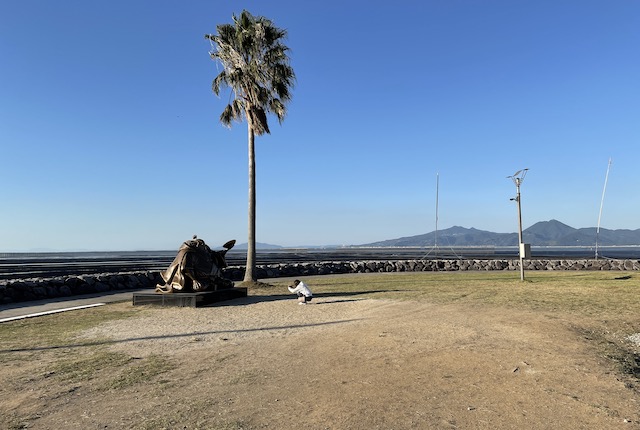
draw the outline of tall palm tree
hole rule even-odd
[[[287,35],[286,30],[275,27],[270,19],[260,16],[254,16],[244,9],[239,17],[232,16],[233,24],[222,24],[217,26],[217,34],[208,34],[204,37],[210,41],[212,48],[210,55],[214,61],[220,61],[224,69],[213,79],[212,90],[217,96],[225,86],[231,89],[233,97],[220,116],[220,121],[226,126],[230,127],[233,121],[241,121],[246,118],[248,129],[248,162],[249,184],[248,220],[248,246],[246,268],[244,282],[256,282],[255,267],[256,245],[255,236],[256,213],[255,160],[254,136],[270,133],[267,118],[268,113],[275,114],[281,124],[286,114],[286,104],[291,100],[291,91],[296,77],[290,63],[288,55],[289,48],[282,43]]]

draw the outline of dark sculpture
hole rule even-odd
[[[167,270],[161,272],[162,279],[165,281],[165,285],[157,284],[155,291],[162,293],[214,291],[225,288],[230,288],[234,286],[233,282],[222,277],[222,269],[227,267],[225,255],[235,244],[235,240],[228,241],[223,246],[224,250],[218,251],[212,251],[203,240],[194,236],[192,240],[185,241],[179,249],[177,255]]]

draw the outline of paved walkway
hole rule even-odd
[[[13,320],[63,311],[95,306],[102,304],[123,301],[132,301],[133,293],[153,291],[148,289],[140,289],[102,293],[67,297],[34,301],[21,302],[12,304],[0,305],[0,323]]]
[[[69,310],[89,307],[112,302],[128,301],[132,303],[133,299],[133,293],[140,292],[151,292],[155,289],[146,288],[144,289],[135,289],[123,291],[113,291],[102,293],[47,299],[35,301],[30,301],[0,305],[0,323],[25,318],[32,317]],[[277,278],[277,282],[284,283],[293,281],[296,277],[285,277],[281,278]],[[260,279],[265,282],[276,281],[276,279]],[[345,276],[343,275],[323,275],[326,276]]]

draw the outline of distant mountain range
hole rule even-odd
[[[536,246],[595,246],[596,240],[596,227],[578,229],[571,227],[556,220],[537,222],[523,231],[523,242]],[[516,246],[518,242],[518,233],[497,233],[470,228],[455,226],[437,232],[437,246]],[[630,230],[626,229],[612,230],[600,228],[598,239],[598,246],[617,246],[640,245],[640,230]],[[430,233],[419,235],[388,240],[360,245],[363,246],[387,247],[418,246],[426,247],[435,245],[436,231]]]
[[[279,249],[283,248],[282,246],[264,243],[256,242],[256,249]],[[241,244],[235,245],[233,249],[238,250],[247,250],[248,248],[248,242],[247,244],[246,242]]]

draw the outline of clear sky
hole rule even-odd
[[[554,218],[575,228],[597,226],[608,160],[612,159],[600,227],[612,229],[640,229],[640,2],[629,0],[550,0],[280,1],[164,0],[158,1],[8,0],[0,2],[0,179],[2,206],[0,213],[0,251],[59,250],[173,250],[196,233],[214,248],[231,239],[247,242],[247,123],[224,128],[217,119],[228,100],[228,93],[218,99],[211,91],[211,82],[220,69],[209,57],[210,44],[203,36],[245,9],[256,15],[264,15],[289,32],[288,44],[297,80],[287,118],[281,126],[271,117],[271,135],[257,138],[257,241],[285,246],[360,244],[435,231],[437,188],[439,230],[456,225],[498,232],[517,232],[516,186],[506,177],[523,168],[530,168],[521,189],[523,227]]]

